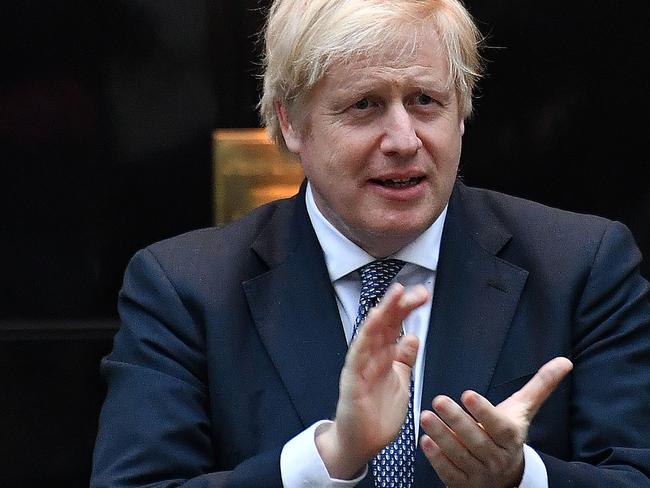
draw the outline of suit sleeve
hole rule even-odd
[[[153,487],[159,488],[268,487],[282,486],[279,461],[282,447],[257,454],[236,466],[218,466],[219,454],[213,451],[210,418],[219,412],[210,413],[205,358],[204,333],[195,312],[186,305],[150,250],[137,253],[128,266],[118,304],[122,325],[115,338],[112,353],[102,361],[101,370],[109,389],[100,415],[99,428],[93,459],[92,488]]]
[[[629,231],[620,223],[610,223],[603,235],[577,306],[574,321],[574,343],[570,441],[576,462],[566,462],[541,453],[548,472],[550,487],[650,487],[650,382],[650,321],[649,286],[639,273],[640,254]]]

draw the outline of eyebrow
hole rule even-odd
[[[435,90],[436,92],[443,93],[450,90],[453,87],[449,80],[442,80],[432,75],[429,70],[425,67],[414,66],[415,72],[398,74],[397,78],[394,73],[384,74],[381,67],[366,72],[363,79],[357,80],[348,78],[341,88],[347,91],[362,92],[372,91],[376,86],[387,85],[392,85],[396,80],[400,85],[415,89],[428,90]]]
[[[389,83],[383,82],[378,83],[372,79],[370,80],[352,81],[344,84],[334,89],[333,92],[337,97],[342,96],[346,98],[356,98],[364,96],[370,93],[384,89],[388,86],[392,86],[393,80]],[[434,78],[420,77],[416,79],[408,79],[400,82],[401,87],[410,90],[425,93],[432,93],[441,97],[449,96],[453,88],[450,84],[442,83]]]

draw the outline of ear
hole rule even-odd
[[[275,110],[286,145],[289,151],[295,154],[299,154],[302,146],[302,138],[298,130],[294,129],[293,124],[289,121],[287,109],[281,102],[276,100],[274,104]]]
[[[461,119],[460,122],[460,133],[462,137],[464,135],[465,129],[464,119]]]

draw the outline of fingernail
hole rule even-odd
[[[433,405],[436,410],[438,410],[445,409],[448,405],[448,398],[442,395],[435,398],[434,397]]]

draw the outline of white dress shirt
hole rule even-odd
[[[309,217],[323,251],[330,279],[334,286],[338,308],[346,339],[350,342],[358,309],[361,284],[360,275],[355,271],[376,259],[341,234],[322,214],[316,206],[311,187],[308,183],[306,194],[306,204]],[[330,478],[316,447],[314,439],[318,429],[330,420],[318,422],[296,436],[283,447],[280,462],[284,488],[305,487],[316,487],[329,488],[354,486],[367,475],[367,469],[355,480],[338,480]],[[407,287],[423,284],[432,297],[434,288],[443,227],[447,212],[446,207],[436,221],[416,239],[391,257],[406,263],[394,280]],[[412,312],[405,320],[403,326],[406,333],[416,335],[420,342],[414,370],[414,403],[416,442],[419,434],[418,411],[420,413],[426,341],[432,304],[428,302]],[[525,466],[523,479],[520,488],[548,488],[546,469],[538,454],[530,447],[524,445]]]

